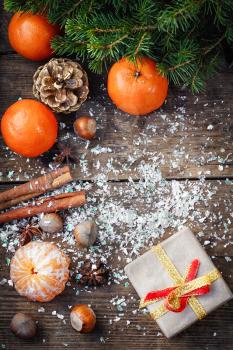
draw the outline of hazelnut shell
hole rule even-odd
[[[96,121],[95,119],[88,116],[85,116],[77,118],[73,125],[74,126],[74,130],[77,135],[82,138],[89,140],[94,138],[96,134]]]
[[[77,331],[81,333],[90,333],[95,328],[96,322],[96,316],[94,312],[89,306],[84,304],[80,304],[73,307],[70,314],[70,319],[72,327]]]
[[[84,221],[77,225],[74,229],[74,235],[76,240],[78,244],[81,248],[87,248],[94,244],[96,240],[97,236],[97,227],[94,221],[90,220],[86,220],[88,221]]]
[[[35,321],[30,315],[22,313],[18,313],[14,315],[11,322],[10,327],[13,333],[18,337],[24,339],[28,339],[33,338],[36,334],[37,330],[37,326]]]
[[[57,233],[63,230],[63,221],[61,217],[58,214],[54,213],[50,213],[44,215],[39,222],[39,226],[44,232],[51,233]]]

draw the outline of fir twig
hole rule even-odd
[[[219,45],[225,38],[225,33],[221,36],[220,37],[220,38],[210,46],[203,49],[203,54],[205,55],[207,54]]]
[[[75,55],[88,61],[90,69],[96,72],[100,72],[111,62],[125,56],[136,62],[136,57],[145,55],[156,59],[158,63],[158,68],[162,75],[166,75],[170,81],[179,86],[184,85],[188,86],[195,92],[202,91],[207,77],[215,73],[218,67],[219,58],[223,52],[221,43],[227,43],[233,50],[233,25],[232,21],[233,5],[233,0],[114,0],[4,0],[6,10],[13,12],[19,11],[46,12],[50,21],[65,27],[65,35],[56,37],[52,42],[52,46],[56,53],[62,55]]]

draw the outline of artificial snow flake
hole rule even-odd
[[[122,136],[122,145],[116,145],[112,142],[98,141],[82,143],[75,138],[75,142],[80,142],[80,155],[77,166],[84,181],[75,181],[46,195],[57,195],[64,192],[87,190],[87,203],[83,207],[67,210],[64,214],[64,227],[63,232],[51,235],[43,234],[40,239],[53,241],[71,257],[71,269],[74,278],[80,278],[78,271],[85,260],[89,259],[94,267],[100,257],[111,269],[111,278],[106,284],[119,284],[126,295],[131,289],[124,271],[124,266],[162,239],[165,234],[172,234],[185,224],[197,228],[197,235],[203,245],[210,249],[214,248],[221,242],[220,247],[225,248],[233,243],[230,230],[233,218],[231,202],[223,197],[223,204],[216,200],[220,183],[216,181],[209,181],[204,178],[214,174],[214,165],[222,172],[233,159],[227,139],[222,141],[221,148],[209,150],[215,139],[212,132],[206,132],[207,136],[196,155],[190,146],[196,136],[196,131],[192,127],[199,116],[195,114],[189,117],[184,106],[179,106],[172,112],[156,111],[158,118],[153,119],[149,117],[142,128],[133,122],[134,133],[133,137],[126,127]],[[29,220],[23,219],[2,225],[0,229],[0,243],[6,252],[5,265],[9,264],[10,260],[18,246],[20,229],[28,224]],[[88,251],[77,249],[76,242],[72,231],[78,223],[91,219],[95,220],[98,228],[98,240]],[[109,326],[123,319],[124,325],[130,326],[130,321],[123,318],[129,302],[135,303],[131,316],[138,314],[137,301],[131,296],[115,295],[113,299],[111,293],[107,301],[115,313],[109,321]],[[87,102],[88,115],[97,115],[98,128],[104,132],[106,126],[102,119],[102,115],[107,106],[106,101],[97,102],[91,100]],[[12,169],[8,169],[4,174],[0,174],[3,178],[7,176],[12,180],[26,178],[31,178],[31,173],[22,168],[17,173]],[[78,287],[69,281],[66,286],[72,290],[74,296],[83,293],[95,293],[95,288],[87,286]],[[205,118],[205,128],[210,131],[219,127],[213,113],[210,119]],[[184,181],[167,179],[177,177],[193,177],[193,173],[186,165],[197,169],[198,180],[188,180]],[[66,128],[64,123],[60,123],[63,141],[70,138],[70,132],[64,133]],[[233,188],[233,180],[227,179],[221,182],[231,192]],[[65,324],[66,320],[63,315],[51,310],[50,312]],[[125,116],[118,110],[114,111],[119,121]],[[7,278],[3,278],[0,282],[1,287],[9,284]],[[196,96],[193,104],[203,104]],[[155,136],[161,144],[155,147],[154,140]],[[178,100],[185,102],[185,96],[179,96]],[[225,262],[231,262],[231,257],[225,256]],[[54,171],[54,162],[47,165]],[[114,127],[113,132],[117,132],[120,123]],[[27,159],[28,171],[31,165],[31,160]],[[39,169],[41,175],[45,174],[45,169]],[[44,308],[40,307],[37,312],[45,312]],[[108,342],[106,337],[99,342]],[[175,144],[172,140],[178,140]],[[162,336],[160,332],[156,336]],[[34,218],[36,223],[38,218]]]

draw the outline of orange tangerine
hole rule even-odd
[[[146,57],[137,58],[135,62],[130,61],[126,56],[113,64],[108,74],[108,94],[117,107],[123,111],[133,115],[145,115],[159,108],[164,102],[167,96],[168,88],[168,80],[160,74],[157,68],[157,64],[153,59]]]
[[[36,157],[50,149],[54,144],[56,140],[58,131],[58,124],[55,116],[49,108],[42,103],[31,99],[23,99],[12,104],[5,112],[1,120],[1,130],[4,141],[11,150],[26,157]]]
[[[10,275],[13,282],[14,282],[15,288],[19,294],[28,298],[29,300],[43,302],[47,302],[53,299],[54,297],[62,292],[69,277],[69,267],[70,261],[69,257],[60,250],[55,244],[48,242],[31,242],[26,245],[19,248],[12,259],[10,267]]]
[[[24,13],[22,12],[18,12],[13,15],[10,21],[8,29],[8,35],[11,46],[22,56],[31,60],[36,61],[47,59],[51,57],[53,53],[51,46],[51,41],[56,35],[60,33],[59,27],[48,22],[47,18],[40,14],[35,14],[28,12]]]

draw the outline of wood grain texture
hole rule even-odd
[[[126,179],[130,176],[137,179],[138,175],[137,167],[141,160],[146,160],[153,155],[164,158],[161,168],[164,177],[171,178],[195,178],[203,174],[209,177],[233,177],[233,157],[232,153],[233,129],[232,109],[231,97],[233,93],[232,72],[224,71],[208,82],[206,93],[197,97],[186,91],[179,92],[174,89],[170,89],[168,100],[162,111],[155,112],[145,117],[128,116],[115,108],[109,99],[105,87],[106,77],[99,78],[89,73],[91,95],[88,100],[77,113],[77,117],[92,113],[97,119],[98,126],[97,139],[92,141],[87,148],[86,142],[76,138],[72,126],[76,115],[59,116],[59,120],[67,126],[60,131],[60,139],[65,138],[69,134],[68,138],[75,151],[80,179],[87,180],[93,179],[96,174],[96,170],[93,166],[93,162],[100,162],[100,167],[105,167],[110,157],[117,172],[109,171],[108,175],[109,179]],[[32,76],[39,63],[30,62],[16,55],[1,55],[0,60],[1,93],[0,98],[0,114],[4,113],[5,109],[20,98],[33,98],[32,91]],[[2,173],[1,181],[24,181],[29,178],[39,175],[42,169],[48,171],[49,162],[51,162],[56,151],[56,147],[44,155],[35,159],[25,159],[7,150],[2,139],[0,140],[1,150],[0,168]],[[79,159],[84,157],[89,162],[89,174],[82,173],[79,166]],[[135,154],[137,160],[130,166],[124,167],[128,162],[128,157]],[[104,150],[98,154],[94,154],[96,146],[101,146]],[[9,170],[15,171],[12,175],[8,176]],[[184,114],[179,111],[185,110]],[[166,120],[162,119],[165,114]]]
[[[84,155],[90,166],[88,175],[81,171],[78,164],[78,177],[83,180],[93,180],[97,171],[93,164],[98,161],[103,168],[112,157],[116,172],[108,171],[109,184],[112,196],[126,207],[132,206],[142,211],[153,210],[153,205],[149,206],[136,198],[130,202],[115,193],[113,188],[121,186],[123,192],[129,176],[139,179],[138,164],[154,155],[162,154],[164,162],[160,166],[163,176],[170,179],[177,178],[183,183],[187,178],[195,179],[204,173],[209,179],[207,182],[214,194],[207,204],[203,201],[197,204],[196,211],[203,213],[208,209],[212,215],[203,222],[190,218],[188,223],[195,233],[203,231],[205,235],[200,238],[202,244],[208,239],[211,243],[206,246],[207,253],[214,258],[215,263],[233,290],[232,262],[226,260],[226,257],[233,257],[232,239],[233,235],[232,216],[233,209],[232,194],[232,185],[224,181],[225,177],[233,178],[233,158],[232,154],[233,128],[233,104],[232,100],[233,88],[232,80],[233,72],[226,68],[222,72],[208,82],[206,93],[196,96],[185,90],[170,89],[168,100],[162,111],[156,112],[146,117],[132,117],[118,111],[111,103],[104,88],[107,76],[99,77],[89,73],[91,93],[90,97],[78,112],[78,116],[91,113],[97,118],[98,126],[97,138],[87,147],[86,143],[75,138],[72,127],[75,115],[58,117],[61,122],[65,122],[66,128],[60,130],[60,139],[69,133],[71,142],[76,148],[77,158]],[[0,349],[3,343],[8,350],[78,349],[87,350],[135,350],[154,349],[163,350],[232,350],[232,335],[233,301],[227,304],[173,339],[168,340],[158,333],[159,329],[151,319],[140,312],[133,313],[138,307],[138,300],[133,288],[115,284],[109,286],[98,288],[91,293],[82,292],[77,297],[71,288],[66,288],[65,292],[50,303],[43,305],[45,313],[38,313],[39,303],[31,303],[20,297],[8,284],[0,285]],[[14,54],[7,40],[7,25],[10,15],[4,12],[0,7],[0,114],[2,115],[8,106],[20,98],[32,98],[32,77],[35,70],[41,63],[31,62]],[[0,190],[10,187],[9,182],[24,181],[39,174],[43,169],[47,171],[55,151],[33,160],[26,160],[8,151],[0,138],[0,183]],[[98,322],[95,332],[89,335],[80,335],[71,329],[69,322],[69,312],[67,306],[76,303],[87,303],[92,305],[97,315]],[[36,339],[29,341],[23,341],[14,337],[9,330],[10,319],[18,311],[30,312],[39,322],[39,333]],[[117,316],[117,309],[108,301],[115,296],[124,296],[129,302],[119,322],[114,322],[110,327],[109,322]],[[0,252],[0,281],[4,278],[9,279],[9,268],[5,260],[11,256],[2,246]],[[94,153],[90,150],[98,146],[111,149],[111,152]],[[136,150],[136,161],[131,166],[122,167]],[[55,310],[65,316],[66,325],[51,313]],[[121,256],[116,245],[111,264],[117,264],[117,256]],[[222,181],[213,180],[221,177]],[[169,236],[169,229],[164,237]],[[101,342],[103,336],[105,343]]]
[[[233,314],[233,302],[230,302],[210,315],[204,320],[196,324],[180,335],[171,340],[167,340],[161,335],[157,336],[159,330],[156,324],[147,316],[140,312],[133,313],[138,307],[138,298],[131,286],[127,287],[115,284],[98,288],[90,293],[82,291],[77,297],[71,287],[66,289],[64,293],[47,304],[32,303],[17,295],[13,288],[5,284],[0,288],[0,314],[5,316],[0,320],[0,343],[6,344],[6,349],[30,349],[31,345],[35,350],[50,349],[64,349],[66,343],[69,349],[76,349],[78,345],[83,350],[102,349],[127,350],[135,349],[135,344],[139,350],[148,349],[164,349],[187,350],[207,349],[217,350],[221,344],[221,349],[231,350],[232,334],[231,321]],[[233,207],[231,190],[233,185],[228,185],[223,181],[208,181],[209,191],[215,191],[215,195],[208,202],[208,210],[213,214],[203,223],[190,220],[189,225],[195,233],[203,230],[204,234],[200,239],[202,245],[207,240],[211,240],[211,244],[206,246],[207,253],[214,258],[214,262],[220,270],[232,289],[233,287],[232,263],[226,260],[224,256],[233,257],[233,249],[232,245],[233,229],[231,225],[226,236],[223,224],[219,219],[219,210],[224,212],[223,207],[227,208],[224,220],[230,217]],[[68,306],[76,303],[86,303],[91,304],[97,314],[98,324],[97,328],[93,334],[85,336],[76,334],[70,327]],[[33,341],[25,342],[17,339],[9,332],[9,324],[14,313],[23,310],[31,314],[39,321],[40,329],[38,337]],[[110,321],[115,319],[119,313],[109,300],[115,296],[127,298],[127,306],[123,312],[119,322]],[[9,268],[5,263],[6,258],[11,256],[7,253],[2,248],[0,279],[9,277]],[[111,198],[119,201],[119,205],[124,202],[125,207],[133,205],[120,197],[116,197],[115,186],[121,187],[126,189],[127,183],[110,184],[112,193]],[[122,266],[126,265],[125,258],[120,252],[117,245],[113,248],[112,264],[116,266],[118,261],[118,255],[122,258]],[[134,205],[142,211],[149,210],[146,201],[141,201],[141,206],[135,201]],[[51,314],[54,310],[65,316],[66,324]],[[206,211],[206,202],[200,202],[196,209],[199,213]],[[38,308],[42,306],[45,308],[45,313],[38,313]],[[219,240],[215,236],[222,238],[216,248],[214,243]],[[168,238],[170,230],[163,236]],[[105,338],[105,343],[101,343],[101,337]],[[119,228],[120,233],[124,228]],[[129,319],[130,324],[126,325]],[[155,239],[154,243],[159,242]],[[224,247],[231,242],[229,246]]]
[[[109,298],[112,298],[117,295],[124,296],[128,299],[132,296],[136,299],[137,297],[131,286],[127,288],[116,286],[101,288],[90,294],[83,292],[77,297],[68,289],[60,296],[52,302],[42,306],[46,309],[46,313],[38,313],[37,309],[41,306],[37,303],[31,303],[18,296],[17,293],[10,288],[4,287],[1,292],[1,304],[0,308],[1,314],[0,331],[0,343],[6,344],[6,348],[11,350],[26,349],[34,349],[38,350],[45,349],[65,349],[64,344],[68,344],[68,348],[73,350],[78,348],[86,350],[100,349],[129,350],[137,348],[141,350],[148,349],[171,349],[188,350],[207,349],[216,350],[220,348],[226,350],[232,349],[232,328],[233,306],[232,301],[219,309],[200,322],[198,322],[183,333],[173,339],[168,340],[161,336],[157,336],[159,330],[156,324],[149,317],[142,314],[141,312],[135,315],[132,312],[137,309],[137,301],[130,301],[127,307],[127,311],[120,321],[109,327],[109,321],[115,318],[116,312],[112,305],[108,303]],[[98,325],[95,331],[89,335],[80,335],[71,329],[69,322],[69,313],[67,306],[75,303],[84,303],[91,304],[97,315]],[[40,331],[37,338],[32,341],[23,341],[15,338],[9,330],[9,324],[14,313],[23,310],[31,314],[39,321],[39,327]],[[230,273],[229,264],[227,264],[223,258],[219,258],[214,261],[218,267],[226,273]],[[65,324],[55,316],[51,316],[54,310],[64,315],[67,323]],[[107,340],[105,344],[101,343],[100,336]],[[131,321],[130,325],[126,325],[127,320]],[[233,288],[232,281],[229,285]],[[217,336],[213,336],[215,332]]]

